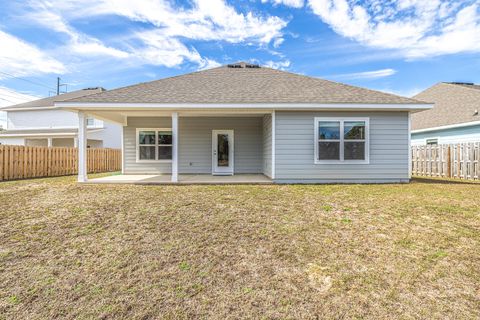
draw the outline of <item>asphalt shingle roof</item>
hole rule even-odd
[[[244,67],[234,68],[226,66],[211,69],[134,85],[74,99],[68,102],[101,103],[193,103],[217,104],[230,103],[234,104],[263,103],[337,103],[380,104],[418,104],[423,102],[412,99],[381,92],[287,72],[264,67],[256,68],[246,68],[244,63],[237,63]]]
[[[449,125],[465,123],[475,121],[480,121],[480,116],[478,113],[480,110],[480,85],[469,85],[453,83],[438,83],[415,96],[414,98],[435,103],[432,109],[412,114],[412,130],[418,130]]]

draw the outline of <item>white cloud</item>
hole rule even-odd
[[[328,76],[326,77],[329,78],[346,80],[367,79],[374,79],[386,77],[396,74],[397,71],[393,69],[389,68],[385,69],[381,69],[379,70],[362,72],[354,73],[343,74]]]
[[[127,0],[86,0],[81,2],[70,0],[50,0],[30,3],[33,13],[34,21],[57,31],[70,35],[70,48],[79,55],[102,54],[120,58],[127,58],[131,61],[138,63],[148,63],[170,67],[177,66],[187,61],[196,63],[200,69],[219,64],[203,56],[192,46],[188,46],[184,43],[189,40],[200,41],[224,41],[232,43],[244,43],[262,46],[267,46],[272,43],[277,46],[282,43],[282,30],[288,23],[277,16],[259,15],[252,12],[243,13],[238,11],[223,0],[193,0],[190,7],[173,7],[172,2],[165,0],[138,0],[134,2]],[[146,24],[143,31],[137,30],[124,36],[124,50],[106,46],[98,39],[82,34],[71,27],[73,20],[104,15],[115,15]]]
[[[288,23],[277,16],[258,16],[251,12],[244,14],[236,11],[234,7],[228,5],[222,0],[193,0],[191,9],[173,8],[167,0],[140,0],[133,2],[125,0],[104,0],[102,1],[92,1],[91,5],[87,10],[91,15],[108,14],[114,14],[126,17],[132,20],[145,22],[157,27],[165,36],[174,37],[183,37],[195,40],[220,40],[235,43],[248,41],[261,44],[265,44],[282,35],[281,30]]]
[[[31,21],[60,33],[68,34],[69,40],[66,51],[70,53],[75,53],[83,56],[88,55],[104,55],[117,58],[125,58],[130,55],[126,52],[121,50],[106,46],[99,40],[79,32],[69,25],[59,14],[54,12],[54,7],[48,3],[34,2],[33,7],[34,10],[25,17]]]
[[[278,62],[271,61],[267,61],[264,66],[275,69],[283,70],[287,69],[290,65],[292,63],[288,60],[284,60],[286,61],[276,61]]]
[[[393,94],[405,97],[413,97],[421,92],[427,88],[423,88],[415,87],[414,88],[400,89],[375,89],[377,90]]]
[[[262,3],[266,3],[270,1],[271,2],[276,5],[283,5],[295,8],[302,8],[304,5],[304,0],[262,0]]]
[[[15,76],[21,76],[45,73],[61,73],[66,70],[65,66],[59,61],[48,54],[42,51],[35,46],[13,36],[0,30],[0,71],[12,74]],[[8,76],[0,72],[0,79]]]
[[[153,65],[162,65],[168,67],[173,67],[181,64],[186,60],[197,63],[200,67],[204,67],[207,63],[194,48],[189,49],[181,42],[177,39],[166,36],[156,30],[139,33],[136,36],[146,45],[144,47],[136,49],[137,57],[146,62]]]
[[[309,0],[309,5],[313,12],[317,15],[337,33],[366,45],[379,48],[400,50],[406,57],[415,58],[464,52],[480,52],[480,15],[477,0],[466,0],[461,5],[459,1],[447,0],[400,0],[387,2],[378,0],[367,0],[361,4],[355,0]]]

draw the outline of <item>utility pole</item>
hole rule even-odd
[[[49,91],[49,95],[52,94],[60,95],[61,93],[67,93],[68,91],[68,89],[67,84],[61,84],[61,79],[62,78],[58,77],[57,78],[56,92],[52,91]],[[64,87],[64,91],[62,92],[60,90],[61,87]]]

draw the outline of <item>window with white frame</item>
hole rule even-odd
[[[172,132],[170,128],[165,129],[137,129],[137,161],[163,161],[168,162],[172,160]]]
[[[315,118],[315,163],[368,163],[369,159],[369,118]]]
[[[94,126],[95,122],[95,119],[91,117],[87,117],[86,123],[87,121],[87,126]]]

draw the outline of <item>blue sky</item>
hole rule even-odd
[[[173,1],[159,0],[48,0],[0,1],[0,105],[7,105],[38,97],[45,97],[54,89],[58,75],[71,91],[87,87],[101,86],[108,89],[194,71],[240,60],[249,61],[289,71],[394,93],[410,96],[440,81],[457,81],[480,82],[480,0],[455,1],[451,0],[259,0],[232,1],[210,0]]]

